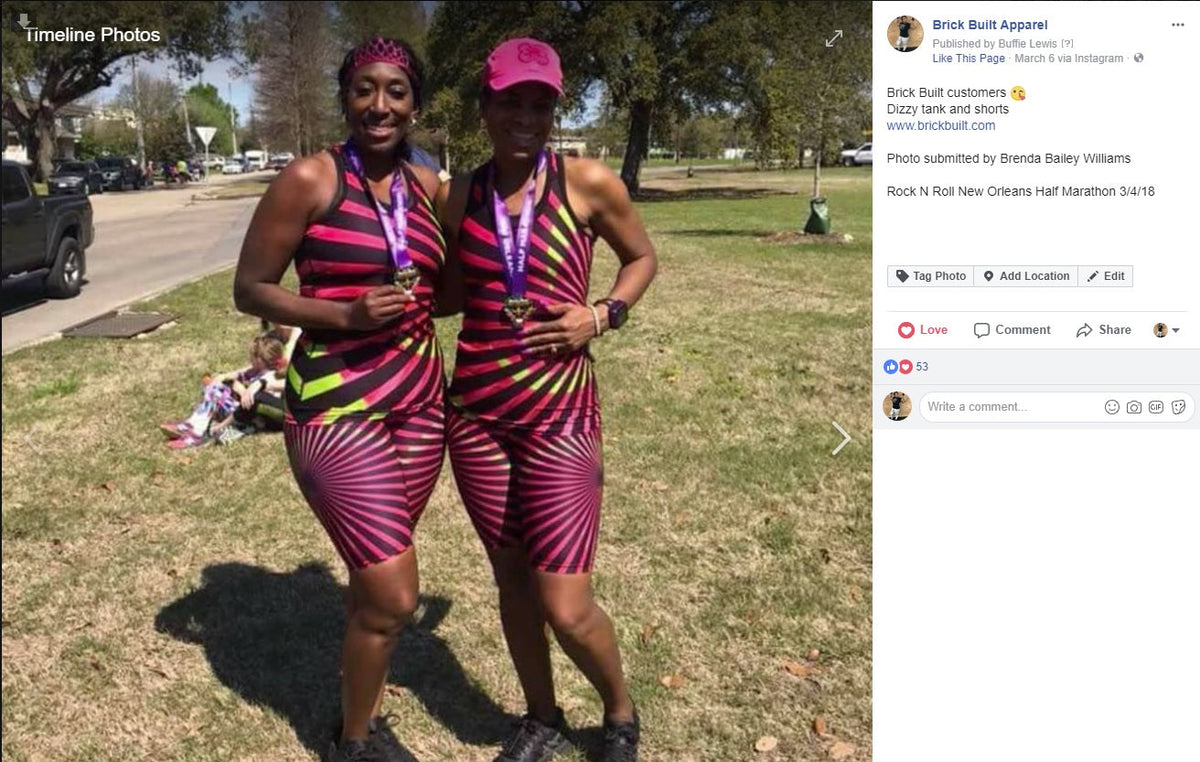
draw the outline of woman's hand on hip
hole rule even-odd
[[[537,356],[550,356],[570,354],[586,346],[595,335],[595,324],[591,308],[583,305],[568,303],[558,303],[545,306],[543,312],[553,319],[527,322],[522,331],[522,342],[528,353]]]

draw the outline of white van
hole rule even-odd
[[[266,169],[268,158],[266,151],[256,150],[248,150],[244,152],[244,159],[247,171],[256,171]]]

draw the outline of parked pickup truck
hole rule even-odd
[[[4,279],[23,273],[45,271],[45,287],[48,295],[59,298],[72,297],[79,293],[86,270],[85,251],[92,243],[94,235],[92,206],[88,198],[81,196],[41,197],[37,195],[23,166],[13,161],[2,161],[2,267]]]

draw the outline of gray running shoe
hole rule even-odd
[[[604,725],[604,750],[600,762],[637,762],[640,733],[640,720],[635,709],[633,718],[630,722],[618,723],[605,720]]]
[[[369,732],[368,743],[381,757],[384,762],[418,762],[415,756],[401,743],[392,730],[391,726],[395,724],[397,718],[390,714],[373,718],[369,724]]]
[[[384,758],[372,748],[369,741],[349,740],[339,743],[332,743],[325,762],[385,762]]]
[[[562,710],[557,708],[554,721],[549,725],[542,723],[532,714],[526,714],[516,725],[512,735],[505,744],[501,753],[492,762],[547,762],[559,752],[569,748],[571,744],[565,736],[567,730]]]

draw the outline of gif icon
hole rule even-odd
[[[1156,400],[1149,402],[1148,407],[1149,413],[1154,414],[1162,414],[1165,408],[1164,403],[1160,400]]]

